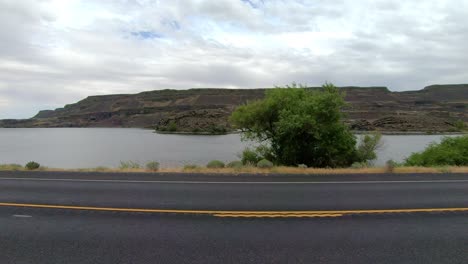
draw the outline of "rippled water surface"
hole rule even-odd
[[[26,128],[0,129],[0,163],[15,163],[24,164],[29,161],[33,160],[50,167],[65,168],[87,168],[100,166],[117,167],[121,161],[133,160],[142,164],[151,160],[159,161],[165,167],[172,167],[190,163],[204,165],[209,161],[215,159],[227,161],[238,159],[236,155],[249,143],[240,141],[240,135],[235,134],[215,136],[173,135],[157,134],[150,130],[114,128]],[[377,165],[384,164],[386,160],[392,159],[396,161],[400,161],[413,152],[422,150],[431,142],[438,142],[443,137],[439,135],[388,135],[383,137],[384,146],[379,151]]]

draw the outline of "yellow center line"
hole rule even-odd
[[[86,210],[99,211],[129,212],[150,213],[163,213],[186,214],[199,214],[216,216],[221,217],[336,217],[346,215],[371,214],[396,213],[419,213],[442,212],[468,212],[468,208],[427,208],[405,209],[389,209],[367,210],[325,210],[319,211],[315,210],[293,211],[246,211],[224,210],[189,210],[167,209],[128,208],[106,207],[80,206],[61,205],[39,204],[11,203],[0,203],[0,206],[7,207],[16,207],[52,209]]]
[[[220,217],[241,217],[248,218],[253,217],[257,218],[268,217],[270,218],[285,217],[289,218],[294,217],[302,218],[303,217],[339,217],[344,215],[342,214],[213,214],[213,216]]]

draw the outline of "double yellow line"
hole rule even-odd
[[[77,206],[59,205],[37,204],[11,203],[0,203],[0,206],[5,207],[41,208],[44,209],[60,209],[75,210],[98,211],[124,212],[137,213],[157,213],[180,214],[185,214],[208,215],[218,217],[242,217],[249,218],[253,217],[266,218],[274,218],[281,217],[285,218],[300,217],[340,217],[346,215],[357,215],[380,214],[403,213],[432,213],[436,212],[440,213],[447,212],[468,212],[468,208],[432,208],[410,209],[392,209],[370,210],[348,210],[300,211],[237,211],[215,210],[188,210],[166,209],[125,208],[107,207]]]

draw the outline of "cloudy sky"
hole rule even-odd
[[[223,87],[230,88],[269,87],[296,82],[314,86],[328,81],[340,85],[384,85],[395,91],[419,89],[429,84],[442,83],[468,83],[468,0],[297,0],[119,0],[0,0],[0,118],[25,118],[33,116],[39,109],[53,109],[81,99],[89,95],[117,93],[134,93],[142,91],[168,88],[181,89],[196,87]]]

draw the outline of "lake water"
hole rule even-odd
[[[249,144],[241,141],[238,134],[214,136],[172,135],[156,134],[152,130],[136,129],[111,128],[22,128],[6,129],[0,128],[0,164],[13,163],[24,164],[31,160],[36,161],[45,166],[60,168],[88,168],[100,166],[113,167],[118,167],[121,161],[133,160],[142,164],[152,160],[159,161],[163,167],[175,167],[190,163],[204,165],[209,161],[215,159],[229,161],[238,159],[236,155]],[[379,150],[375,165],[383,165],[389,158],[400,162],[411,153],[423,150],[430,142],[439,142],[442,136],[438,135],[387,135],[383,137],[384,146]]]

